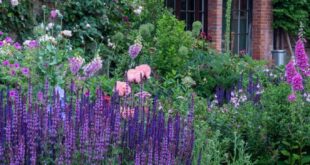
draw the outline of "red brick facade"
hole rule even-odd
[[[266,60],[271,58],[271,52],[270,52],[273,48],[273,39],[272,18],[272,1],[270,0],[254,0],[253,3],[253,28],[252,33],[253,37],[252,38],[252,45],[253,55],[252,55],[254,59],[266,59]]]
[[[252,26],[253,24],[252,31],[252,44],[250,49],[252,49],[252,57],[255,59],[263,59],[267,60],[271,58],[271,51],[273,48],[273,40],[272,17],[272,0],[253,0],[253,20]],[[221,52],[222,49],[222,37],[223,29],[222,31],[223,24],[222,26],[223,12],[223,0],[208,0],[208,34],[212,36],[214,44],[214,48]]]
[[[222,26],[223,12],[223,0],[213,0],[208,2],[208,7],[207,14],[208,20],[207,18],[208,26],[208,35],[212,36],[213,45],[216,50],[221,51],[222,47],[222,31],[223,24]]]

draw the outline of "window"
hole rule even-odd
[[[186,25],[186,30],[191,30],[192,26],[192,23],[197,20],[202,22],[203,28],[205,32],[207,29],[207,25],[206,14],[207,16],[206,10],[207,4],[207,0],[165,0],[165,5],[168,7],[173,9],[173,11],[178,18],[185,21]]]
[[[252,11],[251,9],[252,3],[251,5],[251,0],[233,0],[232,4],[231,29],[231,48],[234,54],[235,53],[239,53],[240,51],[244,51],[248,54],[251,54],[251,48],[250,50],[251,44],[251,31],[252,25],[251,20],[252,16],[251,15]]]

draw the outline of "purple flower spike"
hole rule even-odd
[[[131,58],[134,59],[136,58],[142,49],[142,45],[138,43],[134,43],[136,44],[130,46],[129,49],[129,51],[128,51]]]
[[[0,41],[0,46],[1,48],[4,44],[4,42],[2,41]]]

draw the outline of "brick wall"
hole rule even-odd
[[[273,48],[273,39],[272,18],[272,0],[254,0],[253,3],[253,21],[252,40],[253,58],[256,59],[263,59],[270,60],[271,56],[271,52],[270,52]]]
[[[208,11],[207,15],[208,19],[208,35],[212,36],[213,46],[216,50],[221,51],[222,47],[222,25],[223,13],[222,15],[223,7],[223,0],[209,0],[208,5]]]

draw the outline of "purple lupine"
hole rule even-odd
[[[134,59],[136,58],[142,49],[142,45],[140,43],[136,43],[132,45],[129,47],[129,48],[128,52],[131,58]]]
[[[152,146],[153,142],[152,144],[152,138],[149,139],[148,150],[148,158],[147,165],[153,165],[153,144]]]
[[[141,165],[140,153],[139,144],[136,148],[135,159],[135,165]]]
[[[102,61],[100,56],[95,57],[90,63],[89,63],[83,67],[84,75],[87,77],[93,76],[94,74],[102,68]]]
[[[76,75],[82,66],[84,62],[84,59],[83,58],[78,56],[79,57],[75,57],[69,58],[69,64],[70,70],[73,75]]]

